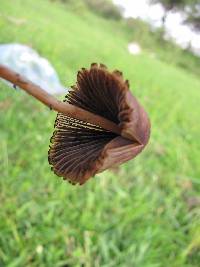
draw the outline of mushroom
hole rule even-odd
[[[84,184],[88,179],[96,174],[114,166],[121,164],[133,158],[144,149],[149,139],[150,133],[150,122],[147,114],[143,108],[129,90],[129,82],[124,80],[121,72],[117,70],[112,72],[108,72],[106,65],[93,63],[89,69],[82,68],[78,73],[76,85],[71,87],[63,103],[47,93],[41,88],[23,77],[4,66],[0,65],[0,77],[5,79],[20,87],[43,103],[52,109],[58,111],[57,117],[54,126],[55,130],[51,139],[51,143],[48,155],[48,159],[52,169],[55,174],[62,177],[73,184]]]
[[[69,180],[72,184],[83,184],[91,177],[109,168],[123,163],[135,157],[144,148],[148,141],[150,133],[150,123],[147,114],[135,98],[130,94],[128,81],[124,81],[121,71],[109,72],[105,65],[92,64],[90,70],[84,69],[78,72],[76,85],[72,87],[66,97],[65,101],[75,106],[105,118],[118,125],[120,131],[116,133],[104,129],[97,124],[89,124],[58,112],[55,124],[55,130],[51,140],[51,145],[49,151],[49,164],[52,165],[52,169],[56,175],[61,176],[65,179]]]

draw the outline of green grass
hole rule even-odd
[[[33,266],[56,267],[82,266],[87,267],[119,267],[198,267],[200,260],[200,211],[197,202],[200,190],[200,142],[199,138],[200,126],[199,120],[200,108],[200,82],[196,75],[152,57],[147,51],[139,56],[130,56],[127,51],[128,38],[121,28],[88,12],[73,12],[63,5],[45,0],[14,0],[1,0],[0,19],[0,43],[18,42],[30,45],[51,61],[58,73],[63,83],[69,86],[75,81],[77,70],[82,67],[88,67],[91,62],[104,62],[110,69],[117,68],[123,70],[124,76],[130,80],[134,95],[138,98],[150,115],[152,126],[151,140],[144,152],[135,159],[123,165],[116,171],[107,171],[98,175],[83,186],[72,186],[54,175],[50,170],[47,159],[49,140],[52,134],[55,114],[21,91],[16,91],[0,83],[0,230],[0,266],[13,267]],[[11,18],[25,19],[25,24],[15,24]]]

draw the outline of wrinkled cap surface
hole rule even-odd
[[[49,162],[55,174],[64,178],[73,184],[83,184],[97,173],[101,172],[108,168],[121,164],[135,157],[144,148],[148,141],[150,133],[150,123],[146,112],[131,93],[129,89],[129,85],[128,81],[124,81],[121,71],[109,72],[104,65],[92,64],[90,69],[83,69],[78,72],[76,85],[71,88],[64,101],[103,117],[119,125],[121,131],[121,135],[110,132],[96,125],[90,124],[67,116],[60,113],[58,113],[55,123],[55,130],[51,139],[51,143],[49,151]]]

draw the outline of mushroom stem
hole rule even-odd
[[[90,123],[94,125],[98,125],[106,130],[113,132],[120,135],[120,129],[118,125],[111,121],[105,118],[87,111],[83,109],[70,104],[65,102],[62,102],[57,99],[45,91],[39,86],[30,81],[24,77],[5,66],[0,64],[0,77],[14,84],[14,85],[19,87],[25,91],[50,108],[56,111],[64,114],[70,117],[74,118]]]

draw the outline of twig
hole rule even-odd
[[[98,115],[96,115],[92,113],[80,108],[65,102],[62,102],[56,99],[56,98],[49,94],[40,87],[27,79],[23,77],[19,74],[13,71],[7,67],[3,65],[0,64],[0,77],[14,84],[14,85],[19,87],[25,91],[50,108],[56,111],[64,114],[73,118],[75,118],[92,124],[97,125],[105,129],[106,130],[113,132],[120,135],[120,129],[118,125],[107,119]]]

